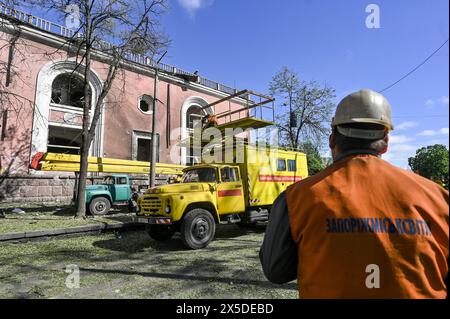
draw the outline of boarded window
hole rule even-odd
[[[296,160],[288,160],[288,171],[293,172],[295,172],[297,170],[296,167]]]

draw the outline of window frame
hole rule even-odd
[[[287,159],[287,166],[288,172],[296,172],[297,170],[297,163],[296,159]],[[291,168],[290,163],[294,163],[294,168],[292,171]]]
[[[240,168],[236,167],[227,166],[225,167],[220,168],[220,181],[224,183],[240,182],[240,178],[239,169]],[[225,169],[232,171],[235,171],[235,175],[233,176],[237,179],[229,181],[224,181],[222,177],[222,170],[226,170]]]
[[[277,158],[276,165],[276,171],[279,172],[285,172],[287,169],[286,159],[282,158]],[[280,169],[279,163],[280,164],[282,160],[284,169]]]
[[[150,140],[151,142],[152,136],[151,138],[151,133],[148,132],[138,131],[133,130],[132,135],[132,152],[131,156],[132,160],[137,160],[138,156],[138,139],[143,139]],[[160,158],[160,151],[161,147],[160,142],[160,134],[155,132],[157,147],[156,162],[159,162]]]
[[[146,115],[152,115],[153,113],[152,109],[153,101],[153,97],[147,94],[141,94],[143,95],[139,96],[137,103],[137,107],[139,111]],[[144,100],[149,106],[149,111],[146,112],[141,109],[141,101]]]

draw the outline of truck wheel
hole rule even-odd
[[[91,202],[89,206],[89,210],[92,215],[104,215],[108,213],[111,207],[111,205],[108,199],[104,197],[95,197]]]
[[[200,249],[206,247],[209,243],[214,237],[215,231],[215,221],[213,217],[210,212],[204,209],[199,208],[191,210],[187,213],[182,222],[181,227],[181,238],[185,246],[192,249]]]
[[[165,225],[150,225],[146,228],[148,233],[151,238],[157,241],[165,241],[171,239],[171,238],[175,232],[175,230],[173,227]]]

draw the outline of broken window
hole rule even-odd
[[[51,103],[62,105],[75,107],[82,108],[84,107],[84,84],[83,80],[79,77],[73,74],[69,73],[65,73],[57,76],[54,80],[52,84],[52,88]]]
[[[134,160],[143,161],[149,162],[151,154],[151,134],[142,132],[133,132],[134,139],[133,146],[133,152],[132,157]],[[157,147],[156,156],[156,162],[159,162],[159,134],[156,134],[156,149]]]
[[[138,108],[144,113],[148,114],[152,114],[153,99],[151,96],[147,95],[142,95],[139,99],[139,101]]]
[[[81,129],[71,128],[56,126],[49,125],[48,137],[47,152],[57,153],[74,154],[79,154],[81,142]]]

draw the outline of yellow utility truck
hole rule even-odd
[[[206,164],[202,155],[202,163],[185,168],[180,182],[151,188],[138,199],[139,212],[135,218],[135,222],[148,224],[148,232],[153,239],[161,241],[170,239],[175,232],[180,232],[183,243],[191,249],[205,248],[214,237],[216,224],[250,224],[267,220],[273,202],[288,186],[308,176],[306,155],[300,152],[257,144],[248,143],[248,138],[239,138],[243,143],[239,144],[234,141],[227,148],[225,140],[208,148],[201,142],[201,154],[211,153],[211,149],[222,150],[218,159]],[[246,117],[216,125],[218,129],[223,132],[230,128],[261,128],[274,123],[247,116],[251,113],[246,109]],[[237,111],[231,111],[223,116],[226,116]],[[263,102],[254,104],[261,106]]]
[[[205,248],[214,237],[216,223],[251,223],[267,220],[271,206],[278,195],[286,189],[291,184],[308,176],[307,169],[306,157],[303,153],[279,149],[275,152],[267,152],[262,156],[257,149],[250,146],[244,146],[245,161],[240,164],[201,164],[185,168],[181,183],[160,186],[150,189],[138,199],[139,213],[135,218],[136,222],[149,224],[148,231],[150,236],[156,240],[169,240],[176,231],[181,232],[181,239],[186,246],[192,249]],[[259,157],[264,157],[263,162]]]

